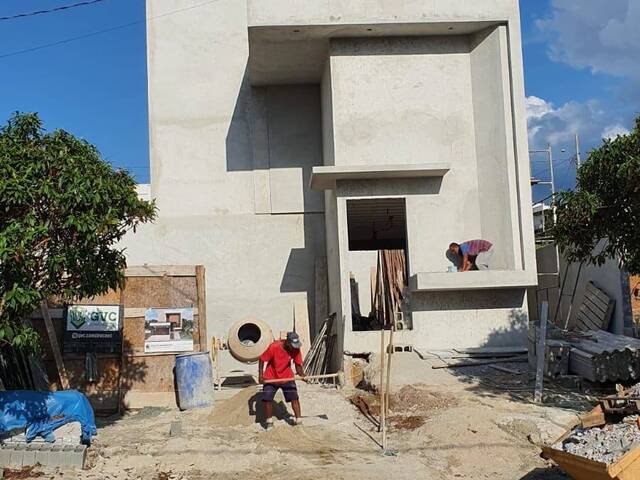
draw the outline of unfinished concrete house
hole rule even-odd
[[[151,179],[151,193],[159,208],[159,219],[127,240],[129,264],[205,264],[208,334],[223,337],[233,323],[250,316],[267,322],[275,333],[291,329],[295,302],[306,301],[312,335],[328,313],[336,312],[337,352],[379,351],[381,324],[396,323],[396,343],[408,347],[444,348],[523,345],[528,317],[526,291],[536,280],[518,0],[218,0],[147,0],[147,33]],[[449,244],[479,238],[493,242],[495,252],[491,270],[457,273],[446,253]],[[390,264],[396,287],[393,310],[380,317],[380,292]]]

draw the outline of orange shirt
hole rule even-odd
[[[277,340],[272,343],[260,357],[260,361],[266,364],[264,375],[264,380],[269,380],[289,378],[295,377],[291,367],[291,360],[297,365],[302,365],[302,357],[299,349],[292,349],[290,352],[285,349],[283,340]]]

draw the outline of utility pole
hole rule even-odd
[[[557,222],[556,205],[556,200],[555,196],[556,194],[555,181],[553,161],[553,154],[551,145],[549,142],[547,152],[548,152],[548,156],[550,172],[550,183],[552,196],[552,200],[551,205],[552,205],[553,225],[555,226]]]
[[[580,147],[579,139],[579,135],[576,131],[575,138],[576,160],[577,168],[579,168],[581,164]]]

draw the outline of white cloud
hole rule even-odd
[[[640,0],[551,0],[550,14],[536,22],[536,26],[548,45],[549,59],[580,69],[586,68],[592,72],[620,77],[623,81],[619,81],[610,89],[611,97],[583,102],[571,101],[558,106],[538,97],[527,97],[527,108],[530,144],[532,148],[544,148],[547,144],[570,151],[575,133],[579,133],[585,149],[591,149],[600,143],[603,138],[611,138],[619,134],[628,133],[626,126],[640,110],[640,11]]]
[[[631,132],[621,124],[614,124],[616,125],[611,125],[605,128],[601,134],[602,138],[609,139],[614,139],[620,135],[626,135]]]
[[[640,6],[639,0],[551,0],[552,11],[548,16],[536,22],[538,28],[549,40],[549,55],[552,60],[564,63],[576,68],[589,68],[592,72],[640,78]]]
[[[576,102],[568,102],[556,108],[552,103],[540,98],[531,96],[526,99],[530,148],[535,149],[544,148],[549,143],[553,146],[565,147],[573,142],[575,133],[579,133],[584,138],[591,138],[597,141],[602,139],[601,133],[612,124],[611,119],[599,102],[593,101],[584,103]]]

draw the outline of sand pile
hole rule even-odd
[[[261,391],[254,386],[249,386],[239,391],[237,394],[220,404],[216,404],[213,409],[213,413],[207,419],[212,425],[230,427],[233,426],[248,426],[256,423],[256,404],[260,403],[259,396]]]

